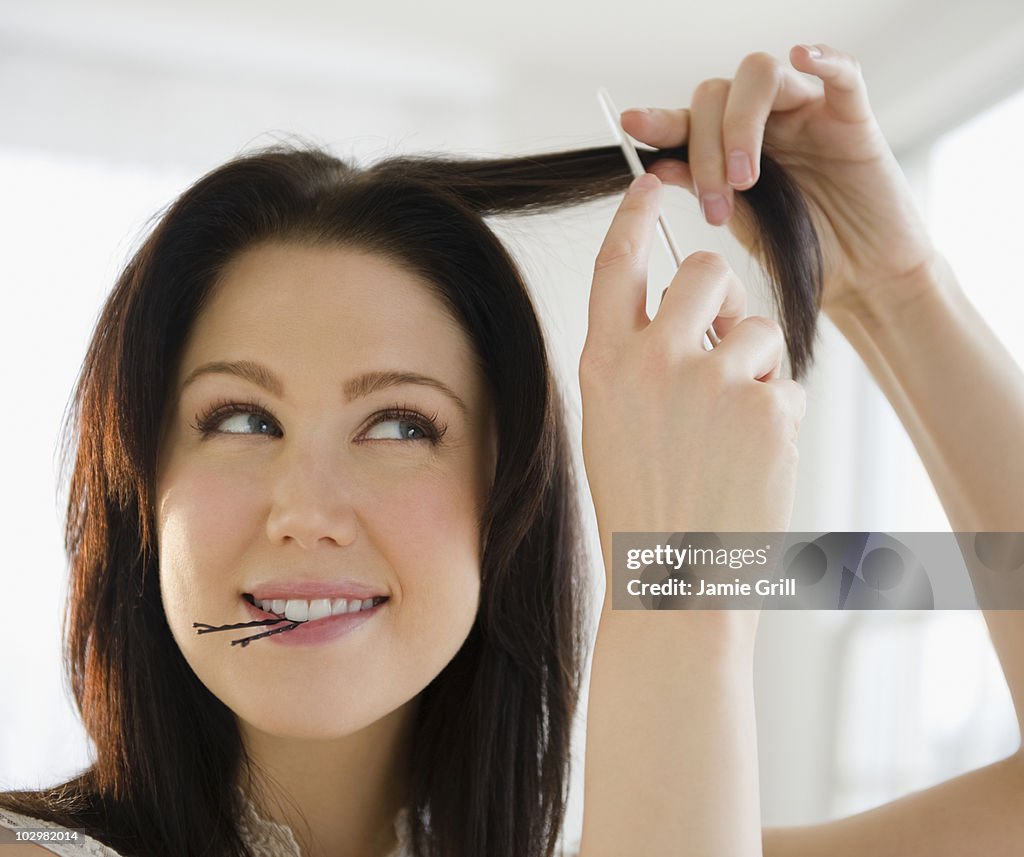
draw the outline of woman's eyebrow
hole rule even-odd
[[[443,381],[412,371],[381,370],[364,373],[345,382],[342,388],[347,402],[389,387],[402,384],[414,384],[432,387],[440,391],[452,399],[466,418],[470,417],[469,409],[465,402]],[[264,365],[252,360],[215,361],[204,364],[191,371],[179,389],[179,397],[186,387],[199,377],[208,374],[229,374],[249,381],[279,397],[283,396],[284,386],[280,378]]]

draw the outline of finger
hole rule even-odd
[[[746,316],[747,306],[747,292],[742,282],[735,273],[730,271],[731,276],[727,277],[727,292],[716,317],[712,321],[715,332],[719,338],[723,338]],[[659,305],[659,313],[662,304],[670,287],[666,287],[662,293]],[[681,288],[680,284],[676,283],[675,288]],[[671,321],[666,320],[670,326]]]
[[[589,304],[588,340],[606,341],[615,340],[624,333],[641,329],[649,323],[646,308],[648,262],[655,224],[658,220],[661,183],[654,175],[646,174],[635,179],[621,201],[597,256]]]
[[[723,225],[731,215],[733,203],[733,189],[727,184],[723,147],[723,122],[726,103],[731,86],[731,81],[721,78],[703,80],[695,90],[692,101],[689,148],[689,163],[702,214],[710,225]]]
[[[723,338],[731,332],[747,315],[747,293],[742,281],[734,273],[728,282],[728,289],[725,300],[720,308],[718,316],[713,321],[714,329],[719,338]]]
[[[685,258],[674,276],[671,284],[663,293],[661,304],[648,329],[651,335],[662,338],[672,353],[681,354],[704,350],[703,339],[705,331],[713,322],[718,335],[722,337],[740,322],[746,313],[747,300],[745,287],[720,254],[706,251],[698,251]]]
[[[665,158],[656,162],[649,167],[649,172],[653,173],[665,184],[679,186],[695,194],[692,174],[688,164],[681,160],[673,158]]]
[[[670,148],[682,145],[689,140],[690,110],[686,108],[677,109],[655,108],[632,108],[620,114],[620,122],[625,131],[639,141],[657,148]]]
[[[771,380],[779,377],[785,346],[784,336],[778,324],[772,319],[757,315],[744,318],[735,327],[711,352],[718,359],[729,361],[731,369],[737,377],[761,380]]]
[[[687,141],[689,133],[690,110],[686,109],[673,110],[658,108],[632,108],[620,114],[620,122],[625,131],[639,141],[658,148],[670,148],[682,145]],[[693,192],[693,182],[691,172],[687,163],[679,159],[665,158],[652,165],[649,170],[665,183],[683,187]]]
[[[798,70],[815,75],[823,81],[825,102],[837,119],[852,122],[865,121],[873,117],[859,61],[850,54],[839,51],[827,45],[819,44],[813,46],[797,45],[790,50],[790,61]],[[812,48],[820,51],[821,57],[815,57],[812,52]]]
[[[746,189],[755,184],[760,174],[760,160],[765,126],[771,112],[795,109],[821,96],[820,89],[767,53],[757,51],[744,58],[731,85],[725,107],[723,123],[723,144],[726,162],[726,179],[734,189]]]

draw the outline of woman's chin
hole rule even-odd
[[[256,710],[250,711],[233,706],[241,729],[252,731],[266,737],[285,739],[327,741],[341,739],[359,732],[378,720],[386,713],[359,706],[349,709],[342,707],[331,708],[324,706],[305,708],[300,705],[293,708],[259,706]]]

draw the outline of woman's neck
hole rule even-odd
[[[394,822],[398,811],[407,804],[412,730],[419,697],[356,733],[335,739],[323,740],[272,735],[240,722],[245,745],[257,768],[258,787],[254,799],[262,817],[290,827],[305,857],[353,857],[365,855],[387,857],[397,844]]]

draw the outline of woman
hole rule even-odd
[[[80,435],[69,513],[72,590],[68,648],[76,699],[97,749],[97,763],[64,786],[2,801],[5,823],[41,818],[83,829],[121,854],[350,854],[551,855],[561,826],[569,734],[578,686],[585,608],[563,419],[528,295],[478,213],[564,203],[621,187],[622,166],[580,165],[589,189],[570,191],[568,159],[554,159],[562,195],[501,163],[490,177],[406,160],[362,176],[329,159],[269,154],[212,172],[181,198],[127,268],[100,320],[77,395]],[[762,140],[795,183],[825,248],[821,303],[873,369],[916,440],[957,530],[1020,529],[1020,467],[994,451],[1024,427],[1024,381],[973,313],[919,223],[900,173],[871,116],[856,61],[827,47],[818,59],[799,46],[790,61],[825,81],[824,95],[766,54],[748,56],[734,81],[705,81],[688,110],[623,115],[629,133],[660,148],[688,145],[688,166],[664,157],[650,171],[699,194],[708,221],[728,225],[769,267],[814,270],[814,244],[782,249],[752,188],[766,184]],[[580,363],[584,456],[608,572],[614,530],[785,530],[791,511],[803,390],[779,374],[785,343],[796,375],[808,356],[817,302],[808,276],[778,293],[785,326],[745,315],[744,288],[716,254],[694,253],[680,267],[653,322],[644,314],[645,270],[657,212],[658,182],[635,181],[616,214],[595,266],[587,340]],[[595,644],[587,738],[582,855],[673,852],[755,855],[773,855],[906,853],[905,825],[927,854],[964,853],[964,820],[1021,799],[1019,758],[971,774],[969,801],[963,779],[851,819],[807,829],[760,831],[750,672],[756,612],[613,613],[606,598]],[[987,614],[1019,710],[1023,684],[1019,621]],[[1011,814],[971,835],[975,851],[1006,854],[1023,835]],[[348,608],[332,641],[301,620],[327,603]],[[243,646],[206,631],[259,621]],[[765,175],[726,172],[744,151]],[[723,343],[704,353],[701,335],[712,322]],[[734,190],[746,188],[753,216],[742,217]],[[949,415],[970,410],[993,417],[966,424]],[[672,410],[686,400],[714,403],[703,410]],[[791,236],[801,223],[799,210],[783,224]]]

